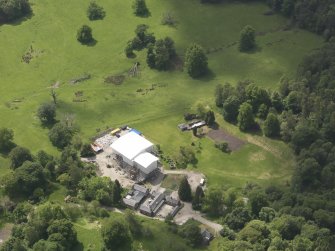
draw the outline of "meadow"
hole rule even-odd
[[[48,128],[43,128],[36,116],[36,110],[41,103],[51,101],[50,87],[58,82],[59,86],[56,90],[58,97],[57,118],[61,119],[67,114],[73,114],[83,139],[88,140],[98,132],[107,128],[127,124],[141,130],[150,139],[161,146],[165,154],[173,156],[181,146],[196,142],[201,144],[202,150],[197,154],[198,162],[196,169],[207,175],[210,185],[226,185],[243,186],[247,180],[266,184],[274,182],[284,184],[289,180],[294,162],[289,148],[281,142],[267,139],[261,136],[240,133],[236,128],[224,122],[218,112],[216,115],[219,124],[233,134],[248,142],[242,149],[229,155],[224,154],[215,149],[212,141],[207,138],[199,139],[194,137],[189,133],[181,133],[177,128],[177,124],[183,122],[183,113],[189,111],[198,101],[213,107],[213,95],[216,84],[228,82],[234,84],[241,80],[249,79],[266,88],[275,89],[283,76],[293,77],[299,63],[306,54],[322,45],[322,38],[308,32],[293,27],[287,30],[288,20],[278,15],[263,15],[269,8],[261,3],[232,3],[215,6],[202,4],[194,0],[146,0],[151,14],[149,18],[140,18],[133,15],[130,1],[117,0],[113,1],[102,0],[96,1],[103,6],[107,14],[104,20],[90,22],[85,15],[89,0],[57,1],[45,0],[32,0],[33,15],[26,20],[0,26],[0,43],[2,47],[0,66],[0,126],[15,129],[15,143],[30,148],[34,153],[42,149],[57,156],[59,151],[50,144],[48,137]],[[136,52],[137,58],[127,59],[124,53],[125,43],[133,37],[136,26],[142,23],[147,24],[158,39],[169,36],[174,40],[178,55],[182,58],[187,46],[194,42],[198,43],[208,51],[210,74],[202,79],[194,80],[181,70],[162,72],[149,69],[145,61],[146,51]],[[248,23],[257,30],[257,50],[252,53],[238,53],[237,45],[229,46],[238,40],[240,30]],[[127,77],[122,85],[105,84],[104,78],[111,75],[126,74],[135,62],[140,62],[141,75],[137,77]],[[93,35],[97,42],[94,46],[84,46],[76,41],[76,30],[83,24],[89,24],[93,30]],[[171,12],[177,21],[176,27],[161,26],[162,15],[167,12]],[[21,61],[22,56],[32,47],[37,54],[28,64]],[[91,74],[92,79],[76,84],[69,84],[70,80],[86,73]],[[1,175],[8,172],[8,161],[0,157]],[[82,91],[85,102],[72,102],[77,91]],[[135,90],[150,88],[153,84],[157,85],[155,89],[143,95]]]

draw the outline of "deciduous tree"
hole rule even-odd
[[[193,78],[197,78],[202,76],[203,75],[207,72],[208,68],[207,56],[206,56],[204,51],[203,48],[196,44],[191,44],[193,45],[189,46],[186,52],[185,57],[185,64],[184,64],[186,72]]]
[[[187,177],[184,177],[181,181],[178,189],[178,193],[180,200],[185,201],[191,201],[192,197],[192,194],[190,184],[188,182]]]
[[[255,40],[255,32],[254,28],[249,25],[248,25],[244,27],[240,33],[239,50],[243,52],[249,51],[255,48],[256,43]]]

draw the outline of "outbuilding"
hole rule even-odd
[[[144,179],[148,178],[150,174],[158,168],[158,163],[159,159],[151,153],[154,149],[154,144],[149,141],[142,136],[138,134],[138,131],[131,131],[117,139],[114,143],[111,144],[111,148],[116,155],[120,156],[123,162],[135,168],[139,171],[140,177],[143,177]]]

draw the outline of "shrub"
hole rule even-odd
[[[255,46],[255,30],[250,25],[246,25],[242,30],[240,34],[239,49],[242,52],[248,51],[252,50]]]
[[[56,107],[54,103],[44,103],[39,106],[37,113],[37,115],[41,122],[44,123],[50,124],[54,122],[55,121],[56,111]]]
[[[78,30],[77,35],[77,39],[80,43],[84,44],[88,44],[94,41],[92,34],[92,30],[89,26],[85,25],[84,25]]]
[[[31,8],[28,0],[0,0],[0,22],[3,21],[5,22],[12,21],[19,18],[23,17],[23,16],[28,14],[31,12]]]
[[[94,20],[102,20],[105,16],[106,13],[105,12],[102,6],[99,6],[96,2],[92,1],[89,6],[87,11],[87,15],[89,19],[89,20],[93,21]]]
[[[59,148],[63,148],[69,145],[70,144],[74,133],[72,129],[67,126],[63,123],[56,123],[52,128],[49,133],[49,138],[53,145]]]
[[[203,75],[207,72],[208,68],[207,56],[206,56],[204,51],[203,48],[196,44],[191,44],[193,45],[189,46],[186,52],[185,57],[185,69],[189,75],[193,78],[195,78],[199,77]]]
[[[215,147],[221,150],[222,152],[229,153],[231,152],[231,148],[230,150],[229,146],[227,142],[222,142],[220,143],[215,143]]]
[[[146,4],[145,0],[135,0],[133,6],[134,13],[137,17],[138,16],[144,17],[149,15],[149,11],[146,5]]]

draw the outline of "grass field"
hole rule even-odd
[[[140,237],[134,238],[134,247],[136,247],[136,250],[143,250],[139,248],[141,247],[145,250],[156,251],[177,251],[182,250],[186,251],[193,250],[199,250],[197,249],[192,249],[186,245],[184,240],[176,234],[174,234],[168,230],[167,224],[164,223],[157,220],[152,220],[140,217],[137,219],[140,220],[143,227],[145,233]],[[100,228],[104,220],[98,223],[96,222],[90,223],[83,219],[79,219],[74,225],[78,236],[78,240],[82,243],[86,250],[90,250],[95,251],[101,250],[102,246],[102,238],[100,232]],[[118,213],[111,213],[110,217],[114,219],[123,217]],[[76,250],[81,250],[79,246]]]
[[[290,154],[288,148],[282,143],[268,140],[258,136],[250,136],[242,134],[233,127],[220,120],[220,124],[242,138],[250,142],[239,151],[230,155],[224,155],[213,147],[213,143],[208,139],[195,139],[189,134],[179,132],[175,126],[182,121],[182,114],[199,100],[212,105],[214,88],[219,83],[230,82],[234,84],[239,80],[250,79],[260,85],[271,89],[275,88],[282,76],[294,76],[298,64],[306,54],[322,44],[322,38],[300,29],[282,30],[287,24],[287,20],[279,15],[266,16],[267,6],[259,3],[244,4],[240,3],[223,4],[214,6],[201,4],[194,0],[146,0],[152,15],[148,18],[139,18],[132,15],[131,1],[117,0],[113,1],[101,0],[97,1],[105,8],[107,15],[103,21],[89,22],[86,16],[86,9],[90,0],[57,1],[47,0],[32,0],[34,14],[30,19],[14,24],[1,26],[0,42],[3,48],[0,64],[0,114],[1,120],[0,125],[15,129],[15,143],[28,147],[35,152],[42,149],[54,154],[58,153],[48,140],[48,128],[42,128],[35,114],[37,107],[43,102],[50,101],[50,86],[57,82],[61,83],[57,91],[59,101],[58,108],[58,120],[66,114],[74,114],[82,135],[86,140],[99,130],[124,124],[128,124],[142,130],[148,138],[161,145],[165,153],[169,155],[175,154],[181,145],[186,145],[194,141],[200,141],[203,149],[198,156],[198,170],[207,174],[210,184],[217,185],[223,184],[242,185],[248,180],[255,180],[261,183],[286,181],[290,176],[291,162],[285,161]],[[135,59],[127,59],[123,51],[127,41],[133,37],[135,26],[141,23],[148,24],[158,39],[169,35],[175,42],[178,54],[182,57],[189,43],[197,42],[207,50],[220,49],[208,55],[211,75],[199,80],[192,80],[183,71],[159,72],[149,69],[145,62],[145,51],[138,53]],[[251,24],[261,35],[257,36],[258,51],[249,54],[239,53],[236,45],[228,48],[222,48],[238,40],[240,29],[247,24]],[[137,60],[141,63],[141,76],[137,78],[128,78],[120,87],[102,82],[105,76],[127,72]],[[98,43],[93,47],[82,46],[76,40],[76,31],[83,24],[89,24],[93,29],[93,34]],[[160,25],[162,13],[171,11],[178,21],[177,27],[173,28]],[[29,64],[21,62],[21,58],[31,45],[38,54]],[[93,76],[90,80],[74,85],[69,85],[69,80],[79,76],[87,72]],[[161,85],[144,96],[135,91],[140,88],[149,88],[153,84]],[[73,103],[76,91],[82,91],[87,102]],[[0,158],[0,170],[9,163]]]

